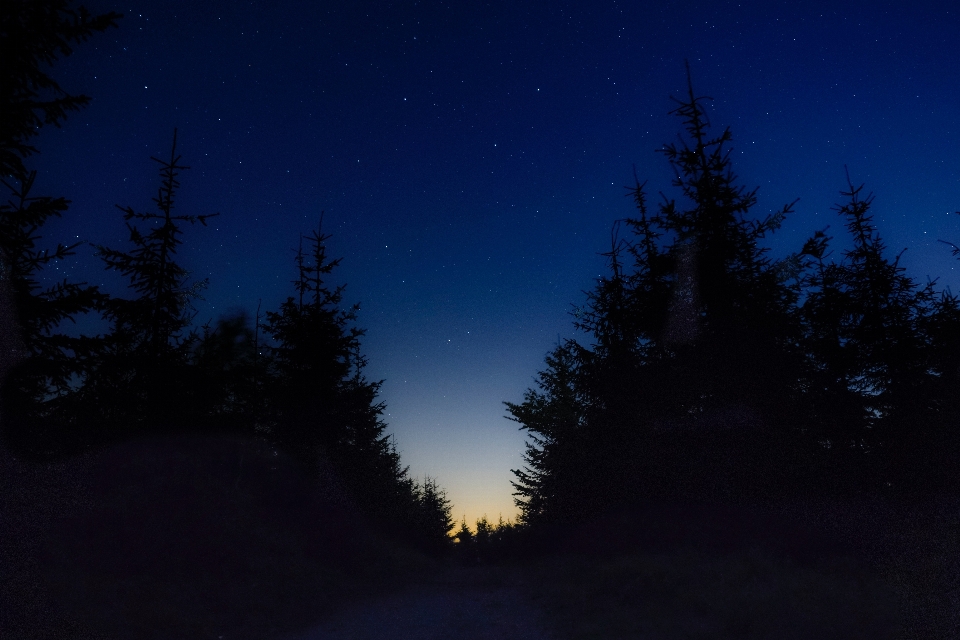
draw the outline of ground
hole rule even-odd
[[[182,638],[300,640],[386,638],[528,639],[658,638],[960,638],[960,500],[949,498],[895,508],[883,502],[792,505],[787,516],[677,506],[655,512],[619,516],[579,531],[560,555],[517,566],[476,566],[432,561],[351,528],[350,517],[304,486],[302,477],[250,444],[221,442],[209,447],[169,445],[122,449],[91,459],[36,466],[0,451],[0,637],[32,640],[74,638]]]
[[[453,638],[460,640],[550,640],[556,637],[550,630],[541,608],[536,605],[523,584],[523,572],[500,568],[474,568],[452,567],[399,592],[362,600],[341,610],[313,629],[288,636],[283,640],[377,640],[383,638],[399,640],[446,640]]]

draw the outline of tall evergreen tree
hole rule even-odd
[[[13,197],[0,206],[0,279],[4,280],[10,316],[15,320],[3,330],[16,338],[20,352],[16,368],[11,367],[0,398],[5,416],[4,433],[7,444],[17,451],[32,456],[58,454],[64,434],[57,428],[56,401],[70,392],[81,370],[79,364],[92,348],[91,340],[82,336],[70,336],[60,332],[61,324],[100,306],[107,298],[95,287],[63,280],[51,285],[42,282],[44,267],[73,255],[76,245],[66,246],[59,244],[52,250],[39,248],[40,229],[50,217],[59,217],[69,204],[64,198],[33,197],[29,195],[35,178],[33,171],[21,181],[2,182]]]
[[[587,306],[575,309],[575,326],[591,337],[589,347],[572,340],[550,353],[536,384],[520,404],[506,403],[510,414],[530,435],[523,469],[514,471],[522,524],[557,524],[587,517],[594,512],[649,499],[766,500],[812,491],[879,491],[885,487],[916,492],[948,487],[960,480],[952,462],[960,447],[960,411],[952,400],[960,386],[960,314],[959,298],[908,278],[898,256],[891,259],[869,213],[872,199],[849,181],[838,209],[854,242],[839,262],[831,261],[826,230],[816,232],[797,253],[773,262],[761,243],[792,210],[792,204],[761,220],[749,218],[757,193],[739,187],[730,166],[729,129],[712,138],[703,104],[688,82],[687,96],[672,113],[682,118],[687,137],[662,149],[673,170],[682,201],[665,197],[654,213],[648,212],[645,185],[638,180],[630,190],[640,215],[615,224],[608,259],[610,270],[587,295]],[[618,238],[624,221],[633,237]]]
[[[568,342],[556,347],[546,358],[547,368],[539,373],[537,381],[538,390],[526,390],[522,404],[505,403],[512,420],[529,433],[523,458],[526,467],[513,471],[516,503],[520,510],[520,523],[528,525],[576,518],[577,513],[568,511],[588,497],[577,495],[585,489],[584,483],[589,478],[588,461],[578,444],[583,442],[585,432],[583,398],[578,397],[576,385],[576,344]]]
[[[328,235],[322,234],[322,226],[308,238],[311,248],[305,256],[302,239],[296,255],[297,279],[293,281],[296,295],[288,297],[276,312],[267,311],[263,332],[273,340],[273,377],[269,394],[276,437],[306,460],[313,460],[319,447],[329,452],[346,447],[351,437],[341,401],[352,378],[362,375],[363,360],[354,361],[362,331],[352,325],[358,308],[341,309],[344,286],[332,288],[326,282],[328,275],[340,264],[341,259],[330,260],[325,253]]]
[[[359,307],[342,308],[344,286],[331,287],[327,277],[341,261],[328,259],[326,243],[330,236],[322,233],[322,216],[320,227],[307,238],[310,247],[305,252],[302,241],[296,255],[297,279],[293,281],[296,295],[288,297],[275,312],[267,312],[263,332],[273,340],[271,374],[266,391],[268,410],[267,427],[276,443],[316,470],[331,467],[367,516],[391,526],[408,529],[416,527],[417,513],[429,502],[436,521],[439,495],[432,489],[418,488],[408,475],[386,433],[386,424],[380,419],[385,406],[376,400],[381,383],[369,381],[364,373],[367,362],[361,351],[360,339],[364,332],[353,324]]]
[[[457,541],[457,555],[460,556],[460,561],[466,564],[474,564],[477,560],[476,539],[467,524],[467,518],[465,515],[460,522],[460,527],[454,535],[453,533],[453,539]]]
[[[737,403],[757,409],[771,418],[790,414],[784,406],[795,371],[795,356],[789,348],[796,324],[791,314],[794,292],[782,280],[783,271],[766,256],[768,249],[759,245],[761,240],[778,229],[793,207],[789,205],[759,221],[748,216],[756,201],[756,189],[748,191],[737,184],[726,145],[732,138],[729,128],[713,139],[708,136],[709,123],[702,104],[707,99],[695,96],[688,71],[688,95],[672,113],[682,118],[690,141],[666,145],[662,150],[676,173],[673,186],[681,191],[690,205],[682,210],[673,199],[661,204],[659,220],[675,240],[672,246],[674,299],[693,295],[679,289],[696,287],[696,303],[700,321],[691,349],[674,349],[683,367],[693,376],[689,388],[698,396],[686,399],[686,412]],[[681,307],[674,305],[674,317],[679,320]]]
[[[0,48],[3,52],[3,63],[0,67],[0,177],[8,195],[0,207],[0,271],[7,319],[2,342],[14,343],[0,354],[0,368],[10,375],[2,381],[3,435],[7,445],[25,455],[50,455],[61,449],[63,433],[59,433],[51,414],[52,400],[68,392],[77,373],[76,361],[90,346],[86,340],[59,333],[60,324],[93,309],[104,298],[95,287],[63,280],[52,285],[43,283],[43,269],[74,254],[77,244],[46,249],[38,247],[41,227],[51,218],[60,217],[70,204],[66,199],[33,195],[32,190],[37,172],[29,170],[23,161],[38,150],[30,143],[44,125],[61,126],[69,112],[78,110],[89,102],[89,96],[68,94],[43,68],[72,53],[72,46],[114,25],[121,16],[112,12],[93,17],[83,6],[74,9],[67,0],[11,0],[0,5]]]
[[[30,174],[22,160],[38,151],[30,142],[45,125],[61,126],[69,112],[78,110],[89,104],[90,96],[68,93],[44,69],[72,52],[72,46],[85,41],[94,34],[116,26],[122,15],[112,12],[94,16],[83,6],[73,8],[71,0],[6,0],[0,7],[0,48],[3,52],[4,63],[0,67],[0,176],[21,180]]]
[[[672,185],[684,196],[682,201],[665,197],[653,215],[647,209],[645,186],[638,179],[631,191],[639,216],[625,221],[634,237],[619,241],[616,226],[608,259],[611,270],[588,295],[587,307],[577,309],[575,326],[592,336],[590,348],[572,341],[550,356],[538,382],[541,392],[529,391],[522,405],[507,404],[511,415],[532,435],[523,470],[515,472],[522,521],[529,522],[550,513],[555,518],[587,517],[589,511],[625,504],[650,491],[664,495],[667,486],[645,487],[668,464],[720,455],[718,449],[734,447],[739,464],[748,466],[772,459],[772,451],[793,427],[802,355],[798,347],[799,323],[793,310],[798,293],[791,281],[797,257],[774,263],[760,241],[776,230],[792,209],[792,204],[759,221],[748,216],[756,203],[756,193],[739,186],[730,164],[730,130],[711,138],[704,103],[708,98],[696,96],[689,81],[687,95],[671,113],[682,119],[687,137],[662,149],[676,175]],[[712,466],[696,462],[674,469],[674,485],[716,485]],[[557,429],[557,414],[577,416],[575,428]],[[714,434],[719,423],[736,425],[730,436]]]
[[[259,308],[253,328],[245,312],[221,318],[213,326],[205,325],[194,341],[189,358],[189,368],[192,372],[191,381],[191,395],[194,399],[193,410],[206,429],[251,435],[265,431],[263,420],[265,416],[264,396],[269,360],[261,351],[260,338]]]
[[[955,347],[944,350],[945,326],[956,326],[957,300],[947,293],[937,294],[933,280],[921,285],[907,275],[898,255],[891,260],[870,214],[873,196],[862,197],[863,186],[854,186],[848,177],[844,203],[836,207],[854,243],[839,263],[824,264],[823,256],[828,238],[822,233],[808,241],[809,253],[816,258],[816,265],[805,281],[806,298],[801,308],[805,323],[805,344],[809,362],[804,406],[808,408],[807,423],[834,457],[846,458],[839,464],[862,476],[867,459],[872,463],[871,473],[860,480],[875,485],[886,482],[901,484],[909,476],[926,476],[921,472],[923,443],[943,442],[944,381],[952,377],[957,364]],[[891,467],[881,471],[880,462]]]
[[[140,213],[129,207],[118,207],[123,213],[133,248],[127,251],[97,246],[97,252],[108,270],[115,270],[128,279],[134,298],[112,298],[103,305],[103,313],[111,326],[90,363],[83,386],[70,409],[75,413],[108,410],[109,415],[86,416],[86,421],[130,429],[149,429],[192,428],[198,419],[193,410],[194,391],[189,384],[189,353],[197,337],[190,327],[193,317],[191,300],[199,296],[208,280],[189,282],[189,273],[176,260],[184,223],[206,225],[207,219],[220,214],[174,214],[179,173],[186,168],[177,152],[177,133],[175,129],[169,160],[152,159],[160,164],[161,184],[155,197],[156,212]],[[144,233],[132,220],[145,224],[148,229]]]
[[[413,482],[411,495],[414,503],[408,506],[404,525],[405,531],[401,531],[399,537],[429,553],[442,554],[449,550],[452,542],[450,532],[455,526],[451,516],[452,506],[445,492],[433,478],[426,477],[421,481]]]

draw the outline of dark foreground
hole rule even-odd
[[[0,632],[1,638],[178,638],[310,640],[338,638],[678,638],[960,638],[960,503],[946,498],[898,507],[882,501],[793,504],[774,514],[743,510],[676,506],[610,517],[570,536],[559,554],[518,565],[490,566],[436,561],[381,540],[356,524],[349,511],[269,455],[244,443],[222,441],[201,446],[165,443],[39,467],[0,453]]]

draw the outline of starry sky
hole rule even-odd
[[[505,418],[504,401],[519,402],[557,339],[576,337],[570,313],[602,272],[613,222],[633,213],[624,186],[633,183],[633,166],[652,192],[671,193],[669,166],[656,150],[682,131],[669,97],[685,91],[684,58],[689,60],[697,93],[714,97],[708,113],[715,128],[732,127],[734,168],[744,186],[759,188],[758,218],[798,198],[795,213],[769,242],[774,257],[796,250],[813,231],[831,225],[836,256],[843,247],[843,223],[831,209],[845,184],[844,169],[876,195],[873,211],[882,235],[914,277],[960,290],[960,265],[940,239],[960,241],[960,58],[956,51],[960,10],[935,2],[707,2],[357,1],[194,2],[182,0],[88,1],[91,12],[123,12],[120,28],[96,36],[54,67],[53,74],[67,91],[91,95],[91,106],[38,137],[36,193],[68,197],[74,203],[66,216],[43,230],[50,243],[80,239],[117,248],[129,246],[118,204],[148,211],[158,184],[157,165],[148,158],[168,156],[174,126],[185,165],[178,202],[179,213],[221,213],[209,226],[186,229],[180,263],[211,284],[197,306],[199,323],[239,309],[273,309],[292,292],[293,251],[324,210],[330,255],[344,257],[332,280],[347,284],[346,302],[359,302],[370,379],[383,379],[384,419],[412,476],[430,475],[446,488],[456,519],[515,517],[510,470],[521,466],[525,434]],[[49,275],[99,284],[120,294],[121,280],[84,249]]]

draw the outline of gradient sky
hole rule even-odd
[[[119,28],[96,36],[54,67],[54,75],[68,91],[92,96],[90,107],[40,135],[36,193],[71,198],[69,214],[43,231],[50,243],[77,237],[116,248],[129,247],[118,204],[148,211],[159,180],[151,156],[166,157],[175,126],[184,163],[193,168],[181,177],[179,213],[222,213],[208,228],[187,229],[180,263],[211,284],[198,308],[201,322],[238,309],[274,309],[291,292],[298,235],[313,230],[323,210],[331,255],[344,257],[333,281],[347,284],[346,301],[359,303],[370,378],[384,380],[385,419],[412,476],[433,475],[447,490],[457,518],[514,517],[510,470],[522,465],[524,433],[504,417],[503,401],[519,402],[557,339],[575,337],[570,312],[602,272],[613,221],[633,213],[623,187],[633,182],[633,165],[652,191],[671,193],[669,166],[654,150],[677,138],[682,123],[668,113],[685,88],[684,59],[689,59],[697,92],[716,98],[708,112],[716,128],[732,127],[734,168],[744,186],[759,188],[758,218],[799,197],[794,214],[770,243],[776,257],[798,249],[806,237],[827,224],[840,241],[844,226],[831,208],[845,184],[844,166],[875,195],[874,218],[892,251],[908,248],[902,260],[912,276],[960,287],[960,264],[937,239],[960,241],[960,60],[956,50],[960,11],[934,2],[524,2],[239,2],[151,1],[119,3],[91,0],[88,9],[124,13]],[[121,281],[85,249],[51,276],[90,281],[118,294]]]

